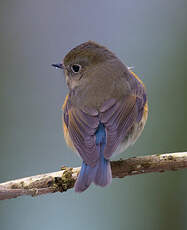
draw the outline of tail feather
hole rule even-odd
[[[100,154],[100,156],[94,168],[88,165],[84,162],[82,164],[81,170],[75,184],[75,191],[78,192],[82,192],[88,188],[93,181],[95,184],[103,187],[111,183],[112,179],[112,175],[111,170],[110,161],[104,158],[103,151],[104,153],[104,148],[106,144],[106,134],[104,124],[100,123],[97,130],[96,131],[95,136],[96,134],[96,144],[97,150]]]
[[[88,165],[84,162],[82,164],[81,170],[79,174],[74,187],[76,192],[82,192],[86,190],[90,185],[93,181],[95,177],[97,169],[97,165],[94,167],[92,167]]]
[[[103,187],[110,184],[112,180],[112,176],[111,169],[110,161],[105,159],[103,156],[102,156],[99,162],[98,161],[98,166],[97,171],[95,176],[94,181],[95,184]]]
[[[82,165],[81,170],[75,184],[75,191],[78,192],[82,192],[86,190],[90,185],[93,181],[96,185],[98,185],[103,187],[110,184],[112,180],[112,175],[111,170],[110,161],[105,159],[106,158],[102,157],[98,161],[95,167],[92,167],[83,162]]]

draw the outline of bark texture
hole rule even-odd
[[[81,167],[73,168],[67,167],[63,167],[60,171],[49,173],[42,174],[14,180],[6,182],[0,184],[0,200],[15,198],[19,196],[26,195],[36,196],[49,193],[64,192],[73,187]],[[112,170],[112,174],[113,178],[122,178],[126,176],[138,175],[139,174],[160,172],[171,171],[187,168],[187,152],[180,152],[178,153],[158,154],[131,158],[127,159],[122,159],[118,161],[112,161],[111,164]]]

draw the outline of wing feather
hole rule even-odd
[[[99,120],[95,113],[92,112],[90,113],[95,115],[89,115],[87,109],[87,113],[79,109],[72,107],[70,102],[69,100],[64,108],[64,120],[65,124],[68,120],[67,128],[68,126],[68,131],[75,148],[78,152],[86,164],[87,164],[93,167],[96,164],[99,157],[99,153],[96,144],[96,140],[95,133],[97,128],[99,124]]]
[[[102,120],[104,123],[106,130],[106,144],[107,142],[104,152],[104,158],[109,159],[115,151],[119,145],[128,133],[129,130],[135,122],[137,114],[136,103],[136,96],[125,96],[121,101],[116,103],[116,106],[113,106],[106,111],[105,110],[102,114],[103,119]]]

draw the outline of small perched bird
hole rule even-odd
[[[95,184],[103,187],[110,184],[112,180],[112,176],[110,162],[110,158],[117,153],[123,152],[127,147],[135,142],[141,133],[147,120],[148,112],[147,98],[144,85],[140,79],[110,51],[105,47],[98,44],[92,41],[88,41],[72,49],[65,57],[62,63],[58,64],[52,64],[54,67],[63,69],[69,91],[64,103],[63,108],[64,113],[63,118],[64,136],[67,143],[73,150],[79,154],[83,161],[82,166],[75,185],[75,192],[82,192],[88,188],[92,182]]]

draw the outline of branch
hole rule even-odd
[[[0,184],[0,200],[8,199],[13,198],[24,195],[28,195],[35,196],[49,193],[60,192],[64,192],[73,187],[81,167],[76,168],[62,167],[61,171],[43,174],[10,181],[6,182]],[[139,157],[135,157],[123,160],[115,161],[111,161],[112,173],[113,178],[122,178],[126,176],[129,176],[141,174],[155,172],[162,172],[187,168],[187,152],[181,152],[179,153],[159,154]]]

